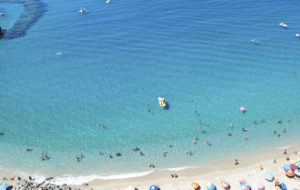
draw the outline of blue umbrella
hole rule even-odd
[[[206,186],[207,190],[216,190],[216,186],[212,183],[207,183]]]
[[[281,183],[280,186],[281,190],[287,190],[287,187],[285,183]]]
[[[300,177],[300,169],[296,170],[295,169],[294,174],[298,177]]]
[[[155,185],[151,185],[149,189],[150,190],[159,190],[159,188]]]
[[[6,190],[6,189],[9,185],[5,182],[0,185],[0,190]]]
[[[272,172],[270,171],[268,171],[265,175],[265,179],[268,181],[272,182],[274,180],[274,176]]]
[[[282,167],[285,171],[292,169],[291,168],[290,164],[284,164]]]

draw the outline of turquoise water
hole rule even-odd
[[[269,0],[260,1],[246,0],[242,2],[233,0],[197,1],[177,1],[116,0],[107,5],[102,1],[72,1],[45,0],[47,11],[40,20],[30,28],[25,37],[0,41],[0,132],[5,133],[0,138],[0,169],[43,175],[61,175],[84,176],[93,175],[106,176],[118,174],[148,171],[148,163],[154,163],[158,169],[195,166],[206,161],[227,159],[232,159],[246,152],[261,150],[289,144],[297,139],[300,126],[300,63],[300,40],[295,37],[295,33],[300,33],[300,2],[296,1],[277,2]],[[0,26],[11,27],[23,10],[22,5],[0,4],[0,10],[6,10],[6,17],[0,17]],[[170,104],[170,110],[162,110],[159,106],[156,98],[162,94]],[[40,156],[45,150],[52,159],[42,162]],[[278,27],[280,21],[286,22],[290,27],[286,30]],[[132,150],[137,145],[146,154],[142,156]],[[80,163],[76,162],[75,156],[82,153],[86,156]],[[82,15],[78,13],[79,7],[85,7],[89,13]],[[240,113],[239,108],[243,104],[249,111],[245,114]],[[250,40],[256,36],[260,45],[253,45]],[[189,156],[184,153],[191,149],[195,155]],[[204,143],[207,139],[212,142],[211,148]],[[200,140],[195,146],[193,141],[197,135]],[[161,155],[163,151],[169,152],[165,159]],[[122,157],[116,157],[115,152],[122,152]],[[205,135],[200,132],[199,127],[206,130]],[[241,127],[248,128],[248,132],[242,132]],[[275,129],[282,137],[273,135]],[[32,148],[33,152],[26,152],[26,148]],[[105,152],[105,156],[100,156],[99,151]],[[229,126],[230,122],[235,126],[232,130]],[[281,117],[283,124],[276,123]],[[113,154],[114,158],[110,159],[107,154]],[[103,123],[107,128],[100,127]],[[175,147],[169,148],[169,143]],[[283,133],[285,127],[287,132]]]

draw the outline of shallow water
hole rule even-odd
[[[300,15],[300,2],[289,1],[279,3],[268,0],[257,2],[253,0],[239,1],[220,0],[212,1],[114,1],[109,4],[99,1],[84,2],[77,0],[71,2],[43,1],[47,6],[47,13],[29,29],[25,37],[12,40],[0,41],[0,132],[5,132],[4,136],[0,136],[0,169],[10,170],[43,175],[113,175],[123,173],[136,173],[148,170],[148,164],[153,163],[159,168],[172,168],[198,165],[209,160],[218,160],[234,158],[241,154],[255,150],[263,150],[271,147],[287,145],[298,137],[299,123],[300,90],[299,79],[300,40],[293,37],[300,29],[298,19]],[[8,15],[0,18],[0,26],[10,27],[24,9],[17,5],[0,4],[0,8],[4,8]],[[170,105],[170,110],[162,110],[158,105],[157,98],[161,95],[165,96]],[[146,155],[142,157],[131,150],[136,146],[140,147]],[[40,156],[43,151],[47,151],[51,160],[42,162]],[[278,26],[279,21],[284,21],[290,26],[286,31]],[[76,162],[75,156],[84,153],[85,157],[80,164]],[[118,151],[122,153],[121,157],[110,159],[107,154],[114,154]],[[82,15],[78,13],[79,7],[85,7],[89,13]],[[241,114],[238,109],[243,104],[248,110],[246,114]],[[256,36],[260,45],[253,45],[250,40]],[[195,154],[191,157],[184,153],[190,149]],[[200,138],[197,145],[192,144],[196,135]],[[163,151],[170,152],[165,159],[160,155]],[[204,144],[207,139],[212,142],[211,148]],[[281,134],[280,138],[273,134],[274,129]],[[276,123],[279,118],[283,119],[283,124]],[[248,132],[242,132],[241,127],[248,128]],[[200,127],[206,130],[205,134],[200,133]],[[34,148],[32,152],[26,152],[26,148]],[[104,156],[99,156],[99,151],[106,152]],[[168,144],[173,144],[175,148],[168,148]],[[230,123],[234,124],[234,130],[229,127]],[[100,127],[103,123],[107,128]],[[232,133],[231,138],[226,133]],[[283,133],[285,127],[287,132]]]

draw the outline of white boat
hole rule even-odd
[[[80,8],[78,12],[81,14],[82,14],[86,13],[86,9],[84,8]]]
[[[158,96],[158,101],[160,106],[163,108],[165,108],[167,104],[166,105],[166,101],[164,97],[160,96],[159,98]]]
[[[105,3],[107,3],[107,4],[111,2],[111,0],[106,0]]]
[[[5,13],[4,12],[0,12],[0,16],[5,16]]]
[[[298,32],[297,34],[296,32],[295,37],[300,38],[300,34]]]
[[[245,106],[240,106],[240,112],[245,113],[247,110]]]
[[[279,25],[282,29],[283,28],[287,29],[288,25],[283,22],[280,22]]]
[[[255,38],[253,38],[252,40],[251,38],[251,42],[255,44],[258,44],[260,42]]]

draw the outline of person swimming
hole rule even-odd
[[[165,151],[163,153],[162,151],[162,156],[165,157],[166,157],[168,153],[169,152]]]
[[[4,31],[0,25],[0,38],[4,35]]]
[[[249,130],[243,127],[242,130],[243,132],[247,132]]]

